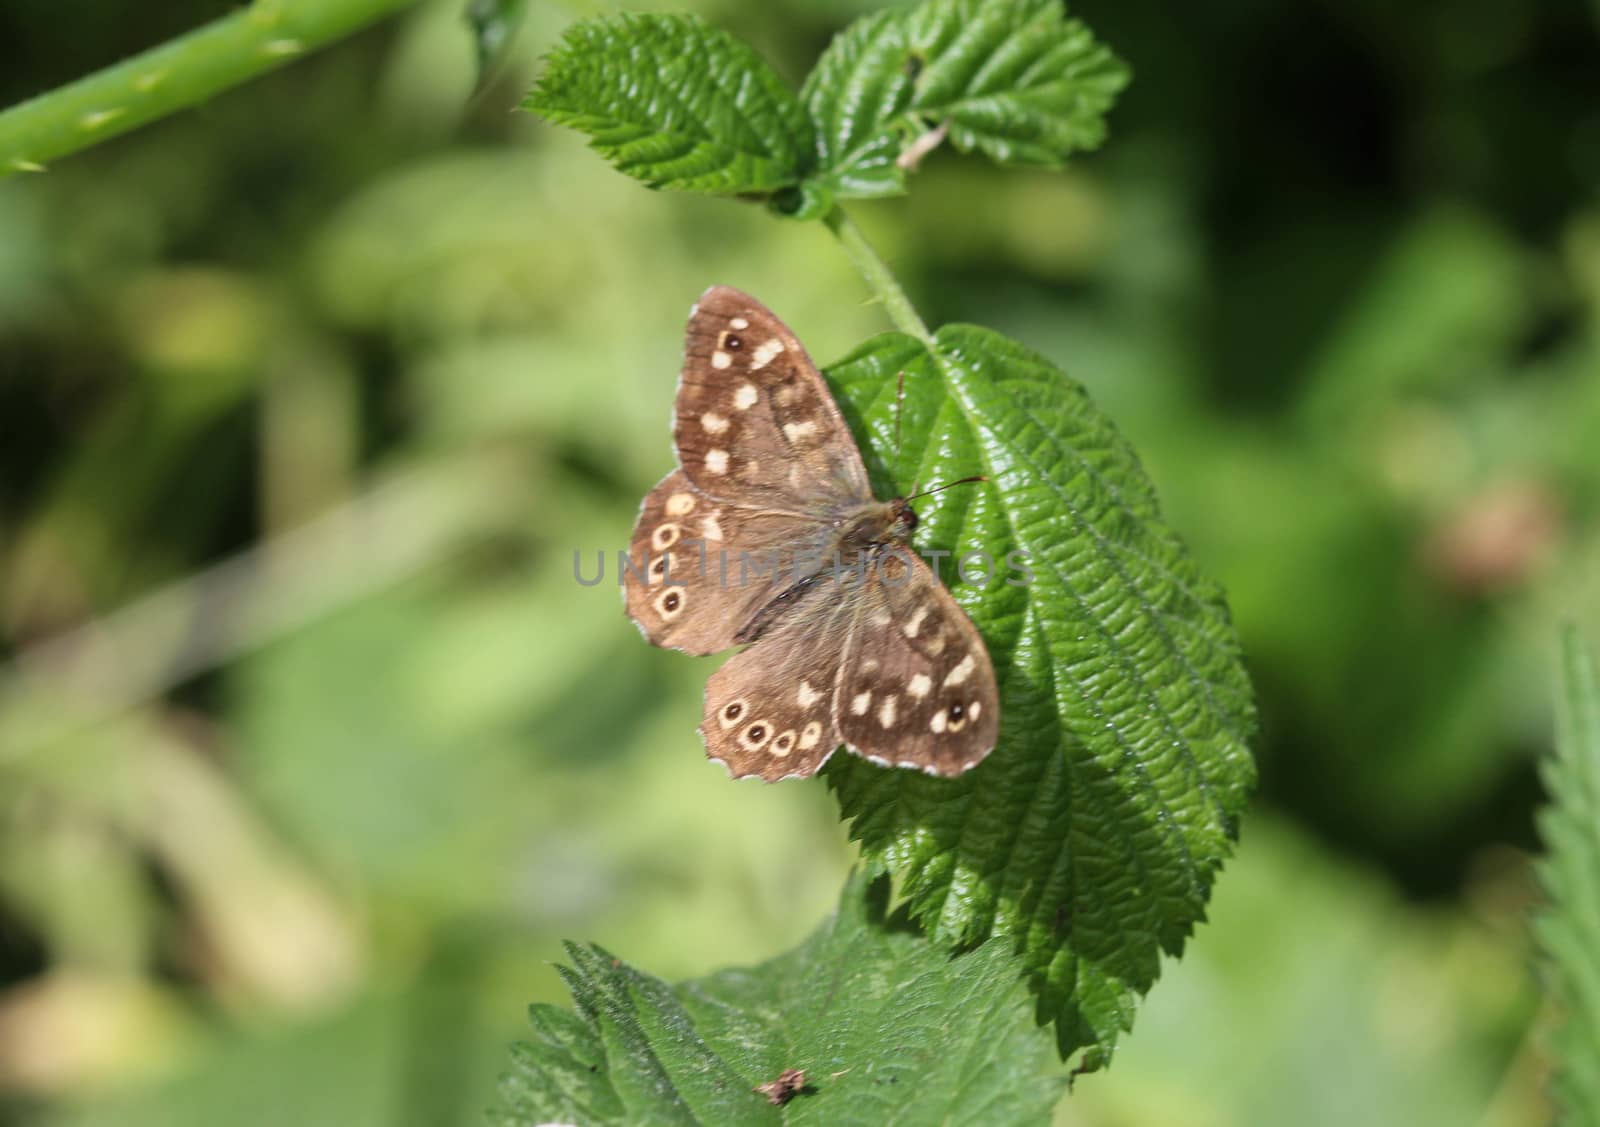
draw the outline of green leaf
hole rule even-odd
[[[813,130],[800,102],[760,57],[738,39],[694,16],[625,14],[615,18],[581,21],[568,29],[523,107],[588,134],[594,147],[624,172],[652,186],[714,194],[767,194],[798,184],[815,161]]]
[[[1128,69],[1077,20],[1067,20],[1059,0],[930,0],[914,10],[880,12],[857,21],[832,41],[807,80],[800,96],[817,128],[819,167],[816,179],[841,196],[879,196],[904,191],[904,172],[897,162],[922,137],[933,143],[942,127],[960,151],[981,150],[996,161],[1057,167],[1074,151],[1094,148],[1104,139],[1104,116],[1129,77]]]
[[[494,1120],[508,1127],[545,1122],[655,1124],[789,1123],[842,1125],[977,1123],[1047,1123],[1065,1080],[1030,1018],[1028,1001],[1004,944],[991,943],[952,958],[920,938],[904,921],[886,914],[887,881],[871,884],[858,874],[846,885],[838,914],[798,948],[755,968],[728,970],[672,988],[592,946],[568,945],[572,965],[561,970],[579,1012],[539,1004],[530,1009],[535,1039],[515,1048]],[[805,1071],[806,1087],[781,1109],[753,1089],[795,1068]]]
[[[1161,952],[1177,953],[1203,911],[1213,878],[1228,852],[1255,776],[1246,741],[1254,722],[1251,691],[1225,604],[1160,516],[1154,493],[1133,452],[1082,389],[1041,357],[981,327],[956,325],[938,331],[933,351],[898,333],[876,338],[829,372],[847,413],[875,450],[893,450],[899,375],[905,372],[901,455],[877,464],[880,495],[982,472],[990,481],[933,495],[922,503],[917,547],[986,552],[997,565],[989,579],[943,567],[940,573],[985,636],[1000,681],[1003,707],[1000,745],[982,765],[955,781],[880,768],[854,756],[836,755],[825,772],[871,864],[894,874],[913,914],[936,940],[959,946],[996,937],[1018,950],[1064,1053],[1094,1045],[1084,1065],[1102,1064],[1132,1017],[1134,1001],[1157,977]],[[1003,561],[1016,550],[1027,553],[1034,578],[1027,586]]]
[[[1600,678],[1592,653],[1570,627],[1563,634],[1564,683],[1559,712],[1557,754],[1545,763],[1545,783],[1552,799],[1538,823],[1548,851],[1538,871],[1552,904],[1536,921],[1537,932],[1553,969],[1553,996],[1561,1014],[1561,1024],[1553,1039],[1556,1058],[1555,1093],[1567,1124],[1600,1124]]]

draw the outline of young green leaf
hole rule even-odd
[[[1545,783],[1552,800],[1539,821],[1548,852],[1538,871],[1552,904],[1537,920],[1536,929],[1554,970],[1554,998],[1561,1012],[1561,1025],[1555,1037],[1556,1060],[1555,1093],[1565,1115],[1563,1123],[1600,1123],[1600,677],[1593,656],[1574,630],[1569,628],[1563,635],[1563,684],[1556,755],[1545,763]]]
[[[1245,741],[1253,726],[1252,695],[1225,604],[1160,517],[1153,491],[1131,449],[1079,387],[1042,358],[986,329],[955,324],[937,331],[933,350],[897,333],[876,338],[829,372],[849,416],[870,434],[873,450],[892,449],[901,372],[904,376],[900,458],[878,463],[880,495],[981,472],[989,482],[939,493],[920,503],[919,547],[953,550],[940,573],[983,632],[1000,680],[1003,706],[1000,745],[980,766],[957,780],[932,779],[840,754],[825,771],[871,864],[894,874],[913,914],[935,939],[957,946],[997,937],[1019,951],[1065,1053],[1092,1045],[1086,1066],[1102,1063],[1131,1019],[1135,997],[1155,981],[1161,952],[1176,953],[1203,912],[1213,878],[1228,852],[1255,776]]]
[[[798,184],[815,162],[815,145],[811,124],[798,100],[761,58],[739,40],[692,15],[628,15],[583,21],[569,28],[523,107],[590,135],[592,145],[619,169],[653,187],[721,194],[767,194]]]
[[[800,96],[817,127],[818,171],[813,179],[839,196],[877,196],[904,191],[904,164],[921,147],[938,142],[942,129],[959,150],[980,150],[999,162],[1059,166],[1071,152],[1096,147],[1104,137],[1104,116],[1129,77],[1127,67],[1075,20],[1067,20],[1059,0],[930,0],[913,10],[877,12],[854,23],[832,41],[807,80]]]
[[[838,914],[796,949],[755,968],[725,971],[672,988],[595,948],[568,945],[572,966],[562,970],[579,1013],[544,1005],[532,1007],[533,1041],[513,1049],[513,1070],[504,1078],[495,1122],[510,1127],[547,1122],[653,1124],[766,1123],[850,1125],[973,1123],[1047,1123],[1065,1079],[1032,1022],[1028,1001],[1004,943],[990,943],[952,959],[886,912],[887,881],[871,884],[859,875],[846,884]],[[803,1086],[787,1103],[776,1104],[754,1090],[792,1069],[804,1072]]]

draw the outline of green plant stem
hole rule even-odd
[[[839,240],[850,258],[875,294],[883,303],[892,322],[902,331],[930,344],[933,337],[887,265],[870,244],[860,230],[837,204],[824,216],[823,221]]]
[[[0,177],[22,171],[42,171],[47,163],[187,107],[301,57],[411,4],[417,0],[257,0],[247,7],[125,61],[0,112]]]

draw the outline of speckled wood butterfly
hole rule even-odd
[[[876,500],[861,455],[821,375],[788,328],[758,301],[732,288],[714,287],[691,310],[672,431],[680,465],[644,497],[623,576],[627,612],[651,643],[702,655],[749,643],[708,680],[700,729],[710,755],[736,776],[775,780],[813,776],[840,744],[874,762],[953,777],[981,762],[997,742],[999,704],[993,667],[979,632],[932,571],[908,546],[917,517],[906,499]]]

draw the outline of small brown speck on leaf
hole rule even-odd
[[[774,1106],[784,1106],[806,1087],[805,1071],[798,1069],[786,1069],[776,1079],[755,1086],[753,1091],[766,1096],[769,1103]]]

